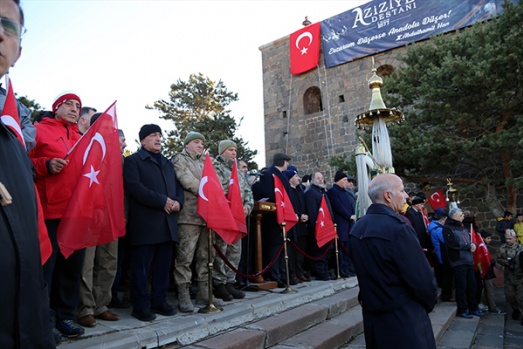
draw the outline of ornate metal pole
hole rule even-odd
[[[298,291],[293,290],[290,286],[289,261],[288,263],[287,239],[286,231],[285,226],[286,228],[286,222],[281,222],[282,228],[282,234],[284,245],[284,253],[286,272],[286,288],[280,293],[286,294],[295,293]]]
[[[214,296],[212,290],[212,272],[213,268],[212,251],[213,246],[212,242],[213,238],[213,229],[208,229],[209,234],[208,235],[208,280],[208,304],[205,308],[200,308],[198,312],[201,313],[217,313],[222,311],[223,309],[215,306],[213,303]]]

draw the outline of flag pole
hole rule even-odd
[[[298,292],[294,290],[290,287],[289,262],[288,261],[287,240],[286,229],[285,230],[286,225],[286,221],[281,223],[282,229],[282,234],[284,245],[284,256],[285,260],[286,276],[286,288],[280,293],[284,294],[288,294],[294,293]]]
[[[213,238],[213,229],[208,229],[208,259],[208,304],[205,308],[200,308],[198,312],[201,313],[217,313],[222,311],[223,309],[215,306],[213,303],[213,298],[214,298],[212,290],[212,272],[213,268],[212,251],[213,246],[212,242]]]
[[[340,276],[339,259],[338,240],[339,239],[337,233],[337,225],[338,224],[334,223],[334,228],[336,233],[335,242],[335,247],[336,265],[336,270],[337,274],[336,278],[338,281],[341,277]]]

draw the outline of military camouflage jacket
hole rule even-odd
[[[222,185],[225,195],[227,195],[230,178],[234,161],[229,159],[224,158],[220,155],[214,159],[213,164],[217,175]],[[251,189],[247,181],[243,172],[238,169],[238,175],[242,199],[242,203],[244,207],[248,207],[249,213],[250,214],[252,210],[253,206],[253,197]]]
[[[515,278],[516,279],[523,279],[523,271],[522,271],[519,259],[519,254],[523,252],[523,245],[521,245],[516,242],[513,246],[508,246],[507,244],[503,244],[499,249],[496,262],[503,266],[504,266],[505,274],[506,276]],[[510,270],[510,268],[505,264],[508,260],[508,258],[512,258],[514,265],[514,270]]]
[[[182,151],[174,155],[171,161],[173,163],[176,174],[184,190],[185,200],[184,206],[180,213],[178,221],[179,224],[188,224],[206,226],[205,222],[197,212],[197,205],[199,184],[201,179],[204,163],[204,157],[188,151],[185,149]]]

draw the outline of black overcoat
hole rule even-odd
[[[43,276],[37,226],[36,195],[31,161],[22,145],[0,121],[0,182],[5,186],[12,198],[12,203],[4,206],[0,205],[0,273],[1,277],[0,290],[0,308],[2,312],[0,319],[0,348],[10,349],[15,348],[54,348],[55,346],[51,331],[48,292]]]
[[[357,221],[349,234],[349,247],[360,287],[359,299],[362,306],[366,344],[366,348],[392,348],[396,349],[429,348],[436,348],[430,319],[428,314],[437,302],[437,289],[432,271],[422,251],[414,231],[390,208],[382,204],[372,204],[364,217]]]
[[[161,243],[170,241],[179,242],[178,227],[178,213],[168,214],[163,210],[168,197],[177,201],[183,206],[184,200],[183,190],[176,176],[173,164],[162,155],[156,157],[141,147],[139,151],[126,158],[124,162],[124,184],[126,193],[129,200],[127,232],[131,245],[145,245]]]

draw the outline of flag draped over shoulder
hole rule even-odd
[[[231,177],[229,183],[227,198],[229,202],[230,208],[238,229],[238,235],[233,243],[237,242],[247,235],[247,230],[244,212],[243,209],[243,201],[241,195],[241,191],[239,183],[238,171],[237,166],[237,161],[235,160],[232,168]]]
[[[206,221],[208,229],[212,229],[229,245],[235,241],[238,235],[238,227],[221,185],[219,181],[209,156],[206,156],[202,176],[199,187],[197,207],[197,213]]]
[[[273,175],[274,179],[274,185],[276,204],[277,223],[281,225],[284,221],[286,224],[286,230],[289,231],[298,221],[296,214],[293,208],[292,204],[283,184],[278,177]]]
[[[437,189],[428,199],[428,201],[434,211],[438,208],[446,209],[446,200],[445,195],[441,189]]]
[[[306,26],[290,35],[290,62],[291,74],[294,75],[305,72],[317,66],[319,61],[320,47],[321,40],[320,31],[320,22]]]
[[[316,221],[315,232],[315,237],[317,241],[317,244],[320,248],[330,241],[336,237],[336,232],[330,211],[326,202],[325,196],[322,195],[322,198]]]
[[[471,226],[471,238],[472,242],[476,244],[477,247],[473,255],[474,259],[474,269],[480,272],[481,278],[484,278],[487,273],[491,263],[492,259],[489,251],[480,234],[474,231],[472,224]]]
[[[8,80],[8,87],[4,107],[0,119],[9,129],[13,131],[17,138],[25,149],[26,147],[21,128],[21,123],[10,78]],[[35,191],[37,212],[38,234],[41,256],[41,261],[42,265],[45,263],[52,253],[52,246],[48,234],[47,228],[45,224],[43,212],[38,192],[35,185]]]
[[[108,243],[113,241],[125,234],[123,181],[122,168],[122,158],[119,141],[115,102],[103,113],[80,139],[70,151],[67,156],[69,163],[62,171],[64,180],[63,186],[72,186],[72,195],[58,227],[57,239],[62,253],[66,258],[76,250]]]

